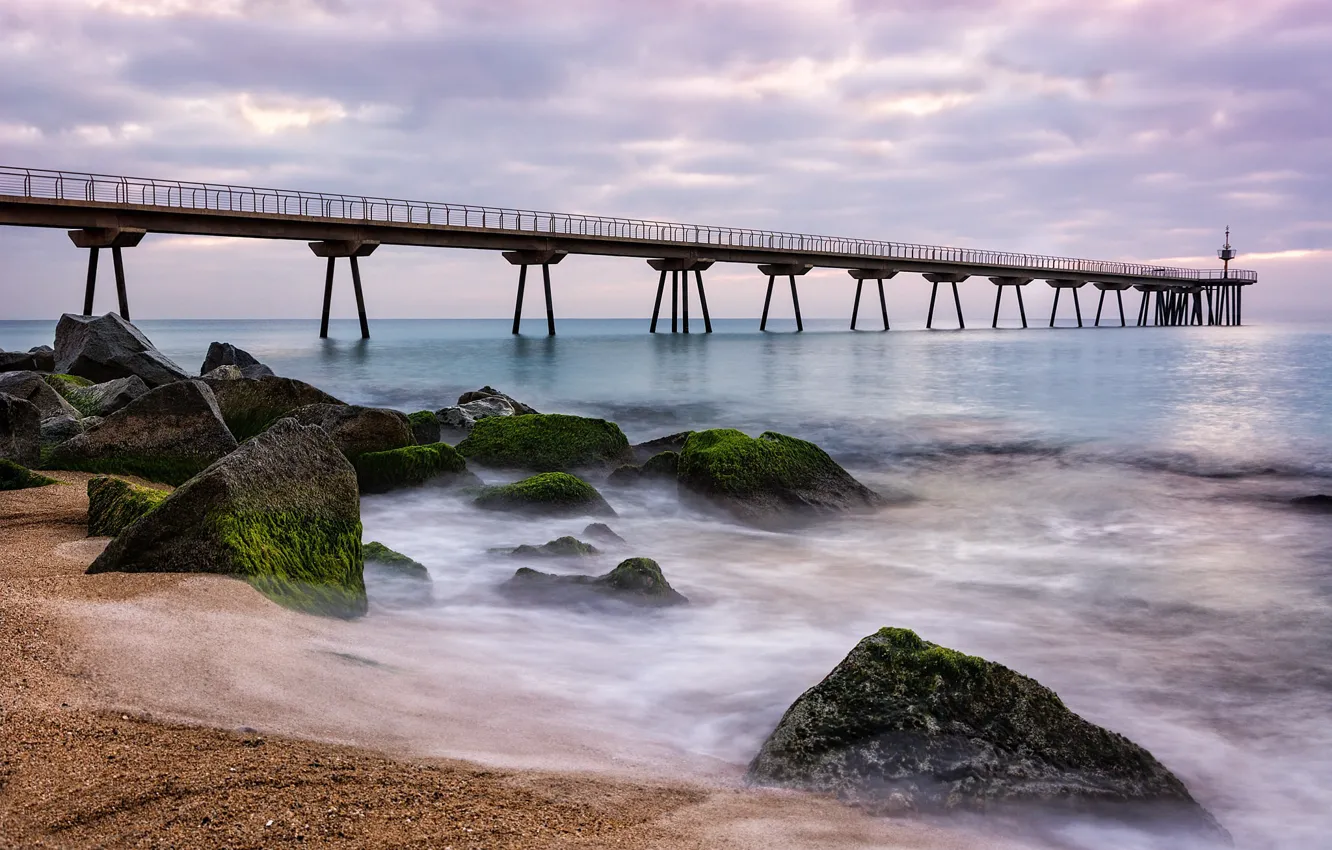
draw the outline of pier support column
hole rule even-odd
[[[803,321],[799,305],[796,278],[807,273],[813,268],[813,264],[793,263],[758,265],[760,272],[768,276],[768,283],[763,312],[760,324],[760,330],[765,332],[774,283],[777,276],[788,276],[792,296],[794,313],[797,326],[797,333],[803,331]]]
[[[134,228],[86,228],[67,232],[74,246],[90,250],[83,308],[83,315],[92,315],[100,248],[111,248],[119,314],[125,320],[130,322],[126,283],[121,248],[136,247],[146,234],[146,230]]]
[[[965,324],[960,304],[960,296],[956,285],[968,279],[971,275],[963,273],[931,273],[923,273],[923,278],[932,283],[932,291],[929,310],[927,316],[927,329],[932,327],[932,321],[939,283],[951,283],[959,329],[965,329]]]
[[[694,272],[700,306],[702,310],[705,326],[705,333],[713,333],[701,272],[709,268],[715,262],[710,259],[686,258],[664,258],[648,260],[649,266],[660,273],[658,288],[649,333],[656,333],[665,286],[667,272],[671,274],[672,302],[672,333],[690,333],[689,316],[689,272]]]
[[[566,256],[568,252],[552,250],[519,250],[503,252],[502,257],[512,265],[520,266],[520,270],[512,329],[512,333],[518,335],[520,331],[527,270],[528,265],[541,265],[542,271],[548,331],[549,337],[556,334],[549,266],[559,263]]]
[[[1084,327],[1081,314],[1078,290],[1088,282],[1084,280],[1054,278],[1046,281],[1055,291],[1055,296],[1052,308],[1049,327],[1055,327],[1059,299],[1061,291],[1067,289],[1072,291],[1078,328]]]
[[[1164,292],[1168,287],[1159,283],[1138,283],[1133,286],[1142,293],[1137,325],[1143,327],[1154,324],[1159,326],[1165,324]],[[1156,294],[1154,310],[1153,308],[1153,294]]]
[[[1023,329],[1028,327],[1023,300],[1022,288],[1031,282],[1032,278],[1008,276],[997,276],[988,278],[997,286],[996,298],[992,324],[992,328],[998,328],[997,324],[1003,291],[1006,286],[1012,286],[1016,292]]]
[[[320,331],[320,338],[327,338],[336,258],[348,258],[351,270],[354,294],[356,301],[362,340],[370,338],[359,269],[358,258],[370,256],[381,244],[376,241],[350,240],[326,240],[308,243],[310,250],[318,257],[327,258],[325,285]]]
[[[850,326],[851,331],[857,330],[858,313],[863,285],[866,280],[873,280],[877,282],[879,299],[881,310],[883,330],[886,331],[890,329],[883,284],[884,280],[890,279],[896,276],[899,270],[890,268],[866,268],[848,270],[848,274],[856,280],[856,289]]]
[[[705,324],[705,333],[709,334],[713,332],[702,277],[702,270],[696,266],[694,270],[699,300]]]
[[[1123,291],[1132,287],[1132,284],[1120,282],[1098,282],[1093,284],[1100,292],[1094,325],[1098,328],[1107,292],[1114,291],[1116,296],[1122,328],[1126,326],[1126,320],[1122,296]]]

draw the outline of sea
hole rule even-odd
[[[780,321],[761,334],[755,320],[716,320],[714,334],[648,334],[645,320],[560,320],[557,336],[510,334],[507,320],[377,320],[363,342],[354,322],[335,322],[325,341],[312,321],[144,321],[139,326],[170,358],[197,371],[211,340],[232,342],[285,375],[310,382],[350,403],[430,411],[454,404],[459,394],[488,384],[540,410],[608,418],[636,442],[690,429],[721,427],[778,432],[813,441],[891,503],[880,511],[785,531],[756,531],[680,501],[669,485],[602,489],[618,516],[607,521],[628,544],[588,563],[536,565],[553,571],[605,572],[622,556],[651,556],[691,605],[648,615],[516,606],[496,590],[518,565],[498,549],[580,533],[587,520],[529,520],[475,510],[453,490],[431,488],[363,497],[365,535],[424,562],[435,580],[427,602],[374,582],[362,653],[408,672],[401,689],[430,680],[445,704],[458,657],[533,723],[557,731],[521,738],[522,746],[437,739],[434,752],[516,763],[560,736],[614,742],[614,757],[628,763],[710,764],[737,776],[793,700],[828,673],[861,638],[884,626],[909,627],[930,641],[1002,663],[1049,686],[1077,713],[1146,747],[1178,776],[1245,849],[1285,850],[1332,847],[1332,514],[1292,505],[1293,499],[1332,491],[1332,329],[1311,326],[857,331],[840,322],[810,320],[802,334]],[[1059,847],[1176,847],[1175,841],[1073,822],[1046,836]],[[0,322],[0,347],[14,350],[51,342],[53,322]],[[406,715],[429,710],[385,693],[379,723],[413,728]],[[550,750],[573,762],[579,748],[551,744]],[[482,470],[488,482],[511,477]]]

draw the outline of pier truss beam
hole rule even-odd
[[[1065,289],[1072,290],[1077,326],[1078,328],[1084,327],[1081,312],[1078,291],[1082,286],[1086,285],[1086,281],[1062,278],[1047,279],[1048,285],[1055,289],[1055,296],[1053,302],[1049,325],[1051,328],[1055,327],[1060,294]]]
[[[799,304],[796,277],[806,275],[814,266],[809,263],[778,263],[774,264],[762,264],[758,266],[759,271],[768,276],[768,282],[760,325],[760,331],[765,331],[769,313],[770,304],[776,277],[781,276],[788,277],[793,304],[794,314],[798,332],[803,332],[803,321]]]
[[[540,265],[542,270],[546,312],[548,336],[556,336],[556,330],[549,267],[558,263],[566,257],[568,252],[556,250],[518,250],[503,252],[502,257],[512,265],[519,266],[520,270],[517,288],[512,334],[516,335],[520,333],[523,304],[528,265]]]
[[[883,330],[888,331],[890,327],[883,284],[884,280],[890,279],[898,275],[898,270],[889,268],[848,269],[848,273],[856,282],[856,289],[850,326],[850,330],[856,330],[859,309],[863,285],[866,280],[876,280],[882,317]]]
[[[1032,278],[1026,277],[1004,276],[994,276],[989,278],[997,287],[994,312],[992,322],[992,328],[997,328],[1002,295],[1005,287],[1010,286],[1014,288],[1017,297],[1022,326],[1025,330],[1028,326],[1021,288],[1031,283]]]
[[[1123,302],[1123,291],[1131,288],[1133,284],[1118,282],[1097,282],[1093,284],[1099,291],[1098,304],[1093,327],[1099,327],[1107,291],[1114,291],[1116,296],[1121,324],[1121,328],[1126,326],[1126,319]]]
[[[702,273],[713,265],[714,260],[695,258],[665,258],[648,260],[648,265],[660,274],[649,333],[656,333],[663,299],[667,274],[671,274],[672,304],[671,333],[679,333],[682,327],[683,333],[690,334],[689,287],[689,273],[693,272],[706,333],[713,333],[703,282]]]
[[[89,249],[89,257],[82,315],[92,315],[100,248],[111,248],[119,311],[120,316],[126,321],[130,321],[126,283],[123,264],[122,248],[136,247],[147,233],[145,229],[111,227],[107,228],[95,227],[68,231],[68,236],[76,247]]]
[[[957,284],[968,279],[971,275],[962,273],[930,273],[921,275],[932,284],[930,303],[927,315],[927,329],[931,328],[939,283],[951,283],[959,329],[965,329],[965,323],[960,303],[960,298]]]
[[[379,246],[380,242],[363,240],[326,240],[308,243],[310,250],[318,257],[327,259],[325,283],[320,331],[320,338],[327,338],[336,259],[346,257],[349,261],[362,339],[366,339],[370,337],[358,261],[358,258],[370,256]]]

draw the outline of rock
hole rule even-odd
[[[674,480],[677,475],[679,456],[675,451],[664,451],[650,457],[642,466],[624,465],[617,468],[608,476],[608,483],[618,486],[628,486],[644,480]]]
[[[539,474],[511,484],[488,487],[473,501],[476,506],[484,509],[513,511],[538,514],[576,516],[583,515],[597,515],[614,516],[615,512],[593,486],[572,475],[559,472]]]
[[[71,417],[77,419],[80,415],[78,410],[72,405],[58,392],[50,386],[41,374],[31,371],[12,372],[0,373],[0,392],[29,401],[37,407],[40,418],[44,420],[53,417]]]
[[[398,576],[419,580],[430,581],[431,577],[426,567],[413,559],[389,548],[378,542],[372,541],[363,545],[363,558],[367,567],[373,564],[385,567],[386,571]]]
[[[862,640],[826,678],[795,700],[748,768],[750,782],[834,793],[875,813],[955,809],[990,810],[1007,804],[1032,803],[1086,812],[1102,805],[1107,813],[1129,813],[1125,804],[1139,803],[1158,814],[1178,815],[1192,824],[1219,829],[1179,780],[1147,752],[1123,737],[1091,724],[1069,710],[1052,691],[1004,666],[928,643],[909,630],[886,628]]]
[[[587,525],[582,533],[583,536],[609,544],[626,544],[625,540],[604,523],[597,522]]]
[[[478,390],[464,393],[459,397],[457,404],[462,406],[472,402],[484,399],[497,398],[507,402],[516,415],[538,414],[539,411],[500,392],[489,386],[485,386]]]
[[[44,345],[32,347],[28,352],[32,359],[33,363],[32,369],[36,371],[45,372],[55,372],[55,353],[52,347]]]
[[[328,403],[304,406],[291,411],[288,415],[302,424],[319,426],[324,430],[350,459],[366,453],[382,452],[416,445],[406,415],[396,410]]]
[[[664,451],[670,451],[678,453],[682,450],[685,443],[694,431],[684,431],[633,445],[632,449],[636,462],[641,464],[650,458]]]
[[[453,479],[466,471],[466,462],[453,448],[442,442],[429,445],[414,445],[386,451],[363,453],[352,458],[361,493],[381,493],[406,487],[419,486],[443,477]],[[473,475],[467,480],[475,480]]]
[[[206,376],[223,366],[235,366],[242,377],[251,378],[271,377],[275,374],[272,369],[263,364],[247,352],[229,343],[211,342],[200,372],[201,375]]]
[[[137,398],[149,392],[149,388],[137,375],[86,386],[76,386],[60,380],[56,380],[56,376],[47,376],[49,385],[60,384],[64,386],[64,398],[84,416],[95,416],[104,417],[124,407]]]
[[[33,488],[59,483],[55,479],[33,472],[26,467],[11,460],[5,459],[0,459],[0,491],[9,491]]]
[[[547,604],[575,604],[604,601],[611,599],[641,607],[665,607],[687,604],[688,600],[669,585],[656,562],[646,558],[632,558],[622,562],[613,571],[600,576],[578,575],[555,575],[521,567],[511,579],[502,586],[502,592],[521,601]]]
[[[40,416],[36,406],[27,400],[0,393],[0,459],[7,459],[28,468],[40,464],[41,446]]]
[[[0,373],[15,371],[31,371],[37,368],[36,362],[32,354],[28,352],[11,352],[0,350]]]
[[[1332,495],[1319,494],[1295,498],[1291,500],[1291,504],[1297,507],[1309,510],[1323,512],[1332,512]]]
[[[213,391],[225,422],[237,440],[242,441],[259,433],[278,419],[298,408],[318,404],[343,404],[339,400],[311,385],[295,379],[276,377],[249,379],[242,377],[233,379],[208,377],[204,379]]]
[[[105,421],[105,417],[93,416],[87,416],[82,419],[81,423],[85,432],[99,426]]]
[[[98,426],[55,447],[49,457],[50,468],[137,476],[174,485],[181,484],[236,448],[237,443],[223,422],[213,394],[206,382],[190,380],[165,385],[150,391],[104,419]]]
[[[169,495],[168,491],[136,485],[118,478],[100,476],[88,480],[87,493],[89,502],[88,519],[88,535],[113,537],[159,506]]]
[[[638,483],[642,475],[642,470],[640,466],[630,464],[626,464],[615,468],[607,477],[607,484],[617,487],[625,487]]]
[[[437,412],[437,418],[443,425],[456,431],[470,432],[478,420],[493,417],[507,417],[516,415],[516,411],[510,402],[503,398],[494,397],[477,399],[456,407],[444,408]]]
[[[538,546],[521,545],[509,551],[508,555],[520,557],[587,557],[601,554],[598,549],[571,536],[564,536]]]
[[[201,378],[207,380],[233,380],[246,377],[240,367],[228,364],[219,366],[214,369],[202,374]]]
[[[85,428],[80,419],[68,415],[52,416],[40,421],[40,437],[43,448],[53,447],[63,443],[83,433]]]
[[[188,374],[179,366],[159,352],[139,330],[116,314],[110,313],[100,317],[92,317],[64,314],[56,325],[55,364],[57,371],[83,377],[96,382],[104,382],[137,374],[150,388],[189,378]]]
[[[323,430],[283,419],[171,493],[157,508],[116,536],[87,572],[202,572],[240,576],[277,603],[298,610],[347,618],[366,612],[358,496],[354,469]]]
[[[677,479],[681,488],[729,511],[737,520],[761,527],[786,528],[792,519],[869,509],[883,504],[882,498],[857,481],[815,444],[768,431],[755,440],[736,430],[720,429],[693,433],[679,455]]]
[[[428,445],[439,443],[441,438],[441,423],[436,413],[424,410],[408,414],[408,420],[414,439],[418,445]]]
[[[557,414],[536,414],[478,420],[469,435],[456,448],[468,460],[487,466],[544,472],[608,466],[627,461],[631,455],[627,440],[617,425],[604,420]]]

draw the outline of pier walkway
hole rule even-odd
[[[958,284],[972,277],[988,278],[996,287],[994,328],[1005,289],[1012,287],[1018,299],[1023,328],[1028,326],[1021,288],[1039,279],[1056,289],[1050,325],[1054,326],[1061,293],[1071,291],[1078,327],[1084,326],[1078,290],[1089,284],[1100,292],[1093,326],[1100,326],[1107,295],[1113,292],[1119,326],[1128,325],[1122,294],[1131,288],[1141,294],[1134,325],[1240,325],[1243,287],[1257,282],[1257,273],[1227,268],[1205,270],[738,228],[321,193],[20,168],[0,166],[0,225],[66,228],[75,246],[90,250],[83,313],[91,313],[100,249],[111,248],[121,316],[129,317],[122,249],[137,246],[146,234],[159,233],[307,241],[314,255],[327,260],[320,336],[326,336],[336,259],[348,258],[363,336],[369,337],[359,263],[383,244],[498,251],[519,270],[513,332],[519,333],[528,266],[541,266],[548,334],[556,333],[550,268],[571,254],[643,258],[658,275],[650,332],[659,329],[668,273],[671,279],[671,331],[690,332],[689,276],[692,271],[706,333],[712,331],[702,273],[716,263],[751,264],[769,279],[759,328],[765,329],[777,278],[788,279],[798,331],[803,329],[796,279],[815,268],[844,269],[856,283],[850,329],[856,330],[864,282],[876,281],[883,329],[890,328],[882,283],[903,273],[916,273],[932,284],[927,327],[932,327],[940,283],[950,285],[959,328],[964,326]]]

